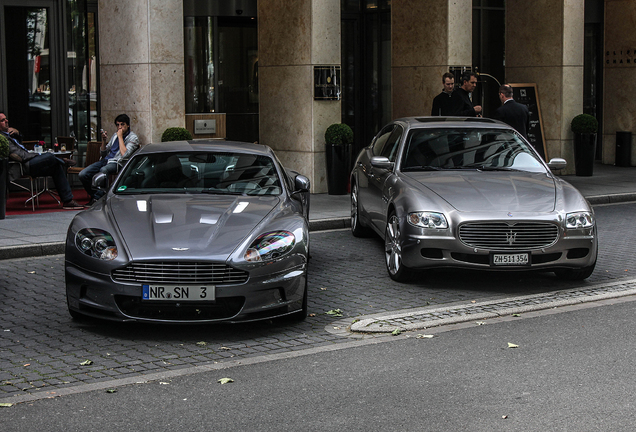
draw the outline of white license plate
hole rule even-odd
[[[215,300],[215,286],[175,285],[142,285],[142,299],[145,300],[172,301],[211,301]]]
[[[529,253],[498,253],[492,255],[492,264],[495,266],[526,266],[530,264],[529,259]]]

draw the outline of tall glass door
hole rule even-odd
[[[12,43],[5,43],[5,67],[7,80],[6,89],[8,106],[6,110],[10,113],[10,124],[21,132],[25,140],[43,140],[48,143],[52,143],[52,127],[51,108],[52,92],[57,90],[52,79],[50,32],[50,17],[49,8],[7,6],[4,10],[4,18],[5,40]]]

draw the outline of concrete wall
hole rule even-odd
[[[605,0],[605,54],[603,106],[603,163],[610,164],[615,163],[615,132],[620,131],[629,131],[636,135],[636,86],[636,2],[632,0]],[[632,165],[636,165],[636,147],[632,141]]]
[[[393,0],[391,7],[392,92],[392,118],[430,114],[433,98],[442,91],[441,77],[452,66],[470,66],[472,62],[472,0]]]
[[[573,135],[570,129],[570,123],[573,117],[581,113],[583,108],[584,12],[584,0],[507,0],[506,5],[506,83],[537,83],[547,150],[546,159],[563,156],[568,162],[566,173],[574,173],[573,144]]]
[[[260,113],[259,114],[260,141],[274,149],[284,165],[297,170],[310,178],[313,192],[327,192],[324,133],[329,125],[341,122],[341,101],[314,101],[314,65],[341,65],[340,0],[298,0],[291,2],[284,0],[259,0],[258,7]]]
[[[114,119],[118,114],[125,113],[131,117],[131,127],[139,136],[143,144],[160,141],[163,131],[170,126],[185,126],[184,48],[183,43],[183,4],[181,0],[98,0],[99,22],[101,110],[103,128],[110,133],[114,133]]]

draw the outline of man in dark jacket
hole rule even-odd
[[[493,118],[505,122],[519,132],[524,138],[528,139],[527,133],[529,125],[529,111],[526,105],[520,104],[513,99],[513,91],[511,86],[505,84],[499,87],[499,97],[503,105],[494,112]]]
[[[454,75],[448,71],[442,76],[443,88],[442,92],[433,99],[431,114],[431,116],[450,116],[454,115],[452,101],[452,96],[454,89]]]
[[[471,72],[467,72],[462,75],[462,85],[453,94],[454,115],[466,117],[476,117],[481,115],[482,109],[480,105],[473,106],[471,95],[477,85],[477,77],[475,73]]]
[[[0,110],[0,133],[8,139],[9,143],[10,153],[9,158],[21,163],[25,173],[33,177],[52,177],[61,200],[64,209],[83,209],[83,207],[74,201],[71,188],[66,177],[66,163],[51,153],[47,153],[39,154],[30,152],[21,144],[22,140],[18,130],[10,128],[7,116]],[[9,169],[9,179],[12,181],[20,177],[21,174],[18,166],[16,165],[17,170],[13,169]]]

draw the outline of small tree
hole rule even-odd
[[[0,134],[0,159],[7,159],[10,153],[10,149],[8,140],[4,135]]]
[[[333,124],[328,127],[325,133],[325,139],[326,143],[334,146],[351,144],[353,141],[353,131],[349,126],[345,124],[337,123],[338,124]]]
[[[166,129],[162,135],[161,141],[164,142],[174,141],[191,140],[193,139],[192,134],[186,129],[182,127],[171,127]]]

